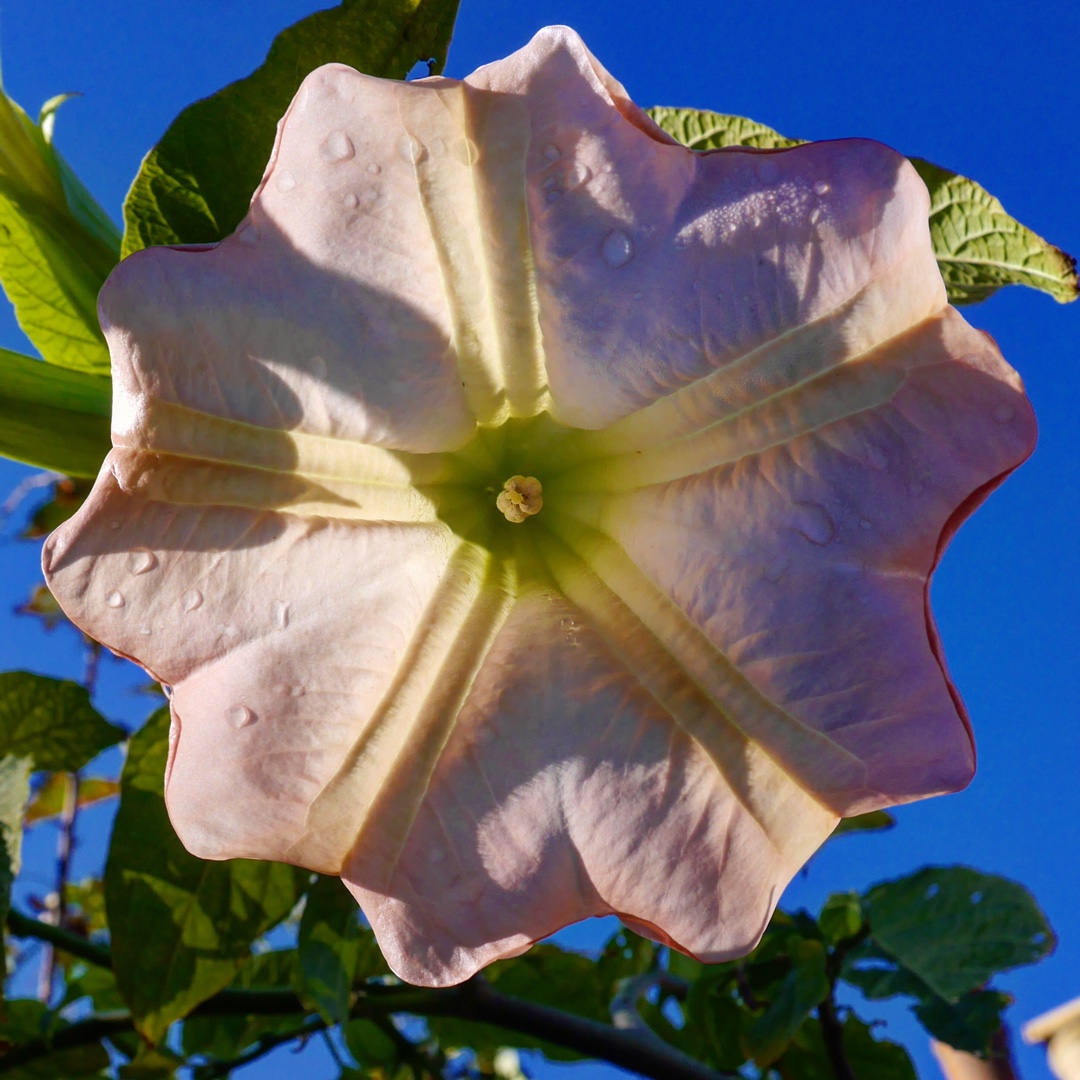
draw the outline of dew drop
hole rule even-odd
[[[143,636],[152,636],[152,628],[149,626],[142,626],[140,629],[140,634]]]
[[[196,610],[202,605],[204,598],[202,593],[197,589],[192,588],[186,591],[182,598],[182,607],[185,612],[190,612]]]
[[[820,208],[816,208],[810,213],[809,220],[811,224],[816,225],[821,220],[822,214]]]
[[[276,180],[277,186],[281,192],[288,192],[295,188],[297,182],[295,176],[289,170],[283,170],[277,173]]]
[[[574,161],[566,171],[565,180],[565,184],[566,190],[571,191],[580,187],[589,181],[592,175],[591,171],[588,166],[579,161]]]
[[[343,201],[346,208],[351,209],[357,208],[359,204],[359,197],[354,193],[351,192],[346,194]]]
[[[861,529],[868,532],[872,527],[872,522],[865,518],[860,520],[859,524]]]
[[[452,156],[462,164],[468,167],[475,165],[479,161],[480,152],[476,143],[468,138],[460,138],[453,141],[451,150]]]
[[[323,142],[320,149],[323,158],[330,163],[339,163],[350,159],[354,156],[355,150],[352,142],[347,134],[339,129],[330,133]]]
[[[772,184],[779,178],[780,172],[779,167],[771,156],[760,159],[756,167],[757,177],[765,184]]]
[[[138,548],[129,553],[127,563],[129,571],[134,575],[140,575],[150,571],[157,565],[157,560],[153,553],[144,548]]]
[[[874,468],[880,471],[887,471],[890,464],[890,459],[886,452],[879,447],[871,445],[867,451],[867,459]]]
[[[998,423],[1004,424],[1009,422],[1014,418],[1015,412],[1014,408],[1009,405],[998,405],[993,412],[993,419]]]
[[[283,630],[287,628],[289,623],[289,605],[285,602],[278,600],[273,602],[272,607],[272,618],[274,626],[279,630]]]
[[[111,521],[109,524],[109,528],[113,530],[119,530],[121,526],[121,522],[117,520],[118,521]]]
[[[236,728],[242,728],[252,723],[256,718],[252,710],[245,705],[241,704],[230,706],[226,713],[226,718],[231,725]]]
[[[370,175],[378,175],[381,171],[381,167],[378,163],[372,162],[367,165],[366,170]]]
[[[825,546],[832,540],[835,534],[834,522],[828,512],[819,504],[811,502],[797,502],[795,506],[796,514],[793,524],[794,529],[807,539],[811,543],[817,546]]]
[[[280,696],[296,698],[303,696],[304,692],[303,686],[294,684],[282,683],[274,684],[273,691]]]
[[[813,188],[814,192],[819,196],[827,195],[830,192],[831,188],[829,183],[823,180],[819,180],[814,183]]]
[[[258,240],[258,233],[256,228],[253,223],[249,222],[239,229],[235,235],[237,240],[241,243],[249,247],[257,245]]]
[[[427,156],[426,150],[422,143],[414,136],[405,133],[400,136],[396,145],[398,155],[407,163],[414,166],[422,162]]]
[[[125,602],[124,596],[118,591],[113,591],[108,596],[106,600],[107,606],[114,609],[118,609],[124,606]]]
[[[310,359],[310,366],[312,374],[318,378],[324,377],[327,372],[327,364],[325,360],[322,356],[316,355]]]
[[[619,268],[630,262],[633,257],[634,251],[633,243],[630,237],[626,232],[616,229],[609,233],[605,238],[601,246],[601,256],[604,262],[611,268]]]
[[[550,143],[545,146],[543,153],[544,157],[548,162],[553,162],[559,159],[561,152],[556,145]]]
[[[432,847],[427,854],[427,861],[431,864],[438,864],[445,860],[445,853],[440,847]]]

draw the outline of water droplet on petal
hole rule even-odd
[[[381,171],[381,167],[378,163],[372,162],[367,165],[366,170],[370,175],[378,175]]]
[[[1000,405],[993,410],[993,417],[996,422],[1004,424],[1009,422],[1014,418],[1015,412],[1014,408],[1009,405]]]
[[[427,155],[426,149],[416,137],[405,133],[398,138],[397,145],[397,151],[400,157],[407,163],[415,166],[423,161]]]
[[[626,232],[616,229],[609,233],[605,238],[601,246],[601,256],[604,262],[611,268],[619,268],[630,262],[633,257],[634,251],[633,243],[630,237]]]
[[[548,143],[543,150],[543,155],[547,161],[552,162],[558,160],[561,155],[559,148],[556,145]]]
[[[235,234],[237,240],[241,243],[247,246],[254,246],[258,241],[258,233],[254,224],[249,221],[241,226]]]
[[[811,213],[809,217],[810,224],[816,224],[821,220],[822,214],[820,208],[815,208]]]
[[[274,625],[277,629],[282,630],[287,628],[289,621],[289,604],[279,600],[272,603],[272,617]]]
[[[202,593],[197,589],[188,589],[183,595],[182,600],[182,607],[185,612],[190,612],[195,610],[201,606],[204,598]]]
[[[316,355],[311,357],[310,364],[312,374],[318,378],[324,377],[327,372],[327,364],[325,360],[322,356]]]
[[[121,526],[121,522],[117,520],[118,521],[111,521],[109,524],[109,528],[113,530],[118,530]]]
[[[827,195],[830,192],[831,188],[829,183],[823,180],[819,180],[814,183],[813,188],[814,192],[819,196]]]
[[[446,856],[445,852],[440,847],[432,847],[427,854],[427,861],[431,864],[437,864],[443,862]]]
[[[797,502],[795,505],[796,513],[793,525],[794,529],[807,539],[810,543],[820,546],[824,546],[830,542],[835,534],[834,522],[828,512],[819,504],[811,502]]]
[[[250,708],[242,704],[238,704],[229,708],[226,713],[226,718],[231,725],[236,728],[241,728],[247,726],[255,720],[255,715]]]
[[[346,194],[343,201],[346,208],[351,209],[355,209],[359,204],[359,197],[354,193],[351,192]]]
[[[277,173],[276,180],[277,186],[281,192],[288,192],[295,188],[297,182],[294,174],[287,170],[282,170]]]
[[[129,553],[127,563],[129,571],[134,575],[140,575],[150,571],[157,565],[157,560],[153,553],[144,548],[138,548]]]
[[[480,157],[480,152],[476,143],[468,138],[458,138],[452,144],[451,153],[454,158],[464,165],[470,167],[477,163]]]
[[[758,163],[756,169],[758,178],[765,184],[772,184],[779,178],[780,170],[778,165],[771,156],[762,158]]]
[[[565,180],[565,184],[566,190],[571,191],[582,186],[589,181],[592,175],[591,171],[588,166],[579,161],[574,161],[566,171]]]
[[[114,609],[118,609],[124,606],[125,602],[124,596],[118,591],[113,591],[108,596],[106,600],[107,606]]]
[[[143,636],[152,636],[152,628],[149,626],[144,626],[140,628],[140,634]]]
[[[872,528],[872,524],[870,520],[864,518],[860,520],[859,524],[861,529],[868,531]]]
[[[887,471],[890,464],[890,460],[888,454],[878,446],[870,445],[867,450],[867,459],[873,467],[881,471]]]
[[[330,163],[339,163],[350,159],[354,156],[355,150],[352,142],[346,133],[340,130],[335,130],[329,134],[323,142],[320,149],[324,159]]]
[[[909,495],[916,496],[921,495],[924,489],[923,484],[918,481],[912,481],[908,486]]]

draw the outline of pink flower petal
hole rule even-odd
[[[115,365],[114,448],[85,507],[47,542],[43,561],[53,590],[78,625],[173,686],[174,729],[166,798],[180,837],[197,855],[277,858],[342,875],[362,904],[395,971],[417,983],[448,984],[576,919],[613,912],[648,934],[711,961],[750,949],[789,878],[844,815],[962,787],[975,765],[970,732],[928,609],[928,579],[956,526],[1033,447],[1035,424],[1018,379],[991,343],[948,308],[928,238],[926,190],[903,158],[870,141],[825,143],[776,153],[690,153],[660,133],[568,29],[550,28],[520,52],[459,82],[385,83],[334,65],[310,75],[283,121],[269,169],[239,232],[212,250],[149,250],[124,261],[102,293],[101,310]],[[510,476],[541,481],[543,509],[518,525],[503,519],[495,499]]]

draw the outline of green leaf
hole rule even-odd
[[[910,160],[928,187],[931,199],[930,228],[932,244],[950,301],[957,305],[982,301],[1003,286],[1013,284],[1028,286],[1050,294],[1061,303],[1075,300],[1080,293],[1075,259],[1046,241],[1011,217],[996,198],[970,179],[915,157]],[[746,118],[701,110],[661,107],[648,110],[651,117],[665,132],[684,145],[701,152],[735,146],[762,149],[784,149],[803,144],[805,140],[787,138],[772,129]]]
[[[822,932],[831,943],[835,944],[845,939],[855,936],[863,928],[863,915],[858,895],[853,892],[832,894],[826,901],[818,918],[818,923]]]
[[[393,1065],[397,1058],[397,1047],[393,1039],[388,1035],[373,1021],[366,1019],[356,1019],[344,1025],[342,1031],[347,1047],[357,1062],[364,1066]]]
[[[596,963],[582,955],[563,950],[553,944],[539,944],[522,956],[498,962],[485,969],[485,978],[504,993],[606,1023],[610,1022],[609,1001],[599,977]],[[444,1048],[470,1047],[480,1053],[494,1054],[507,1043],[507,1031],[492,1025],[449,1018],[431,1017],[428,1022],[430,1031]],[[526,1049],[537,1049],[553,1059],[563,1061],[579,1060],[582,1055],[558,1045],[537,1038],[515,1034],[514,1045]]]
[[[177,1068],[184,1064],[184,1060],[167,1048],[141,1046],[134,1057],[119,1068],[117,1073],[119,1080],[166,1080],[175,1076]]]
[[[744,117],[686,108],[657,107],[648,110],[649,115],[665,132],[684,145],[694,150],[703,151],[735,146],[763,149],[784,149],[799,145],[805,140],[786,138],[771,128]]]
[[[886,811],[878,810],[848,818],[842,818],[831,835],[830,839],[855,833],[871,831],[876,832],[889,830],[895,827],[895,817]]]
[[[1012,1002],[1008,995],[992,990],[980,990],[964,995],[954,1004],[934,995],[912,1007],[915,1014],[931,1036],[959,1050],[985,1056],[991,1051],[994,1038],[1002,1024],[1002,1013]]]
[[[26,810],[24,822],[28,826],[53,818],[61,814],[67,797],[67,791],[73,780],[69,773],[51,773],[35,792]],[[77,801],[77,806],[81,808],[118,795],[119,786],[116,781],[98,777],[80,778]]]
[[[692,983],[683,1008],[686,1024],[673,1040],[682,1050],[716,1068],[730,1070],[738,1069],[747,1060],[742,1048],[741,1031],[753,1021],[750,1013],[739,1003],[734,994],[735,972],[732,966],[724,965],[718,968],[705,969],[701,976]]]
[[[137,1027],[152,1044],[160,1041],[172,1022],[186,1015],[193,1007],[230,983],[249,953],[252,942],[288,914],[297,901],[304,879],[299,871],[281,864],[243,860],[207,863],[186,852],[169,824],[163,797],[163,778],[168,750],[169,712],[163,708],[132,738],[121,782],[121,798],[106,865],[105,894],[118,985],[134,1016]]]
[[[844,1022],[842,1040],[844,1054],[857,1080],[917,1080],[915,1069],[905,1049],[901,1046],[886,1040],[875,1039],[869,1026],[853,1015]],[[827,1056],[821,1024],[813,1019],[802,1026],[782,1059],[784,1080],[835,1080],[836,1075]]]
[[[403,79],[417,61],[434,58],[433,73],[442,70],[459,0],[345,0],[339,6],[313,14],[277,35],[264,64],[252,75],[185,109],[147,156],[125,202],[124,255],[151,245],[216,242],[231,233],[246,214],[252,194],[258,187],[274,142],[276,127],[304,77],[313,69],[328,62],[342,62],[370,75]]]
[[[795,940],[789,954],[791,968],[762,1015],[754,1019],[743,1032],[743,1050],[759,1065],[769,1064],[780,1056],[811,1011],[829,995],[830,983],[827,972],[827,956],[825,948],[817,941]]]
[[[7,754],[0,758],[0,927],[4,927],[10,905],[11,887],[20,867],[22,834],[22,816],[29,793],[29,779],[32,768],[32,759]],[[0,969],[0,977],[5,973]]]
[[[126,734],[122,729],[107,722],[91,704],[87,690],[76,683],[24,672],[0,672],[0,753],[31,757],[34,769],[50,771],[76,771],[103,750],[122,740]]]
[[[1080,295],[1075,259],[1049,243],[1010,216],[999,201],[976,182],[915,157],[911,161],[927,185],[931,198],[930,230],[934,249],[951,301],[957,304],[981,302],[1006,284],[1021,284],[1046,292],[1062,303],[1070,302]]]
[[[109,1055],[100,1042],[55,1051],[23,1065],[4,1069],[5,1080],[77,1080],[84,1077],[101,1076],[109,1064]],[[0,1046],[7,1044],[15,1047],[48,1039],[67,1026],[40,1001],[29,999],[17,999],[5,1002],[0,1020]]]
[[[262,1015],[192,1016],[183,1021],[182,1046],[185,1055],[199,1055],[218,1060],[232,1060],[266,1033],[295,1031],[299,1018],[295,1014],[282,1016]],[[294,987],[298,978],[298,954],[296,948],[258,953],[245,962],[230,985],[230,989],[286,989]]]
[[[46,130],[33,123],[17,104],[0,91],[0,280],[23,330],[49,363],[86,372],[107,374],[110,358],[96,318],[96,294],[118,258],[118,237],[115,228],[52,146],[47,135],[51,133],[51,112],[45,112]]]
[[[108,378],[55,366],[0,348],[0,455],[71,476],[94,477],[110,447],[110,422],[111,384]]]
[[[877,945],[946,1000],[954,1001],[963,994],[980,987],[997,972],[1038,961],[1054,947],[1054,935],[1033,897],[1023,886],[1002,877],[983,874],[967,867],[929,867],[909,876],[876,885],[863,897],[863,907]]]
[[[298,940],[300,976],[298,988],[301,995],[330,1024],[340,1023],[347,1019],[350,1006],[350,991],[360,961],[361,931],[358,905],[339,878],[320,876],[307,892],[307,899],[300,925]]]

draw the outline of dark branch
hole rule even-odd
[[[836,1080],[856,1080],[843,1045],[843,1025],[837,1015],[832,987],[829,996],[818,1006],[817,1013],[821,1023],[826,1053]]]
[[[712,1070],[675,1048],[637,1032],[620,1029],[502,993],[478,977],[459,986],[443,989],[426,989],[403,985],[367,983],[357,986],[351,1016],[374,1018],[402,1012],[422,1016],[445,1016],[485,1023],[550,1042],[590,1057],[599,1058],[652,1080],[712,1080],[737,1073]],[[189,1015],[279,1015],[302,1014],[307,1010],[295,992],[281,989],[254,990],[225,989],[194,1008]],[[61,1046],[84,1045],[134,1027],[131,1016],[92,1018],[63,1027],[48,1044],[34,1042],[13,1049],[0,1059],[0,1073],[40,1057]],[[74,934],[11,910],[6,923],[16,936],[38,938],[96,965],[112,968],[110,951]],[[312,1024],[304,1027],[304,1032],[320,1030]],[[99,1030],[93,1025],[104,1023],[109,1030]],[[280,1041],[302,1036],[296,1032]]]

